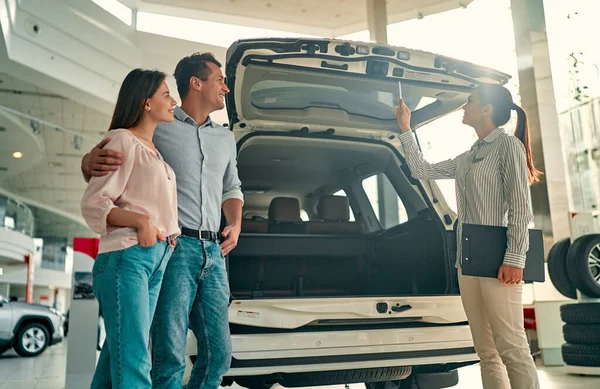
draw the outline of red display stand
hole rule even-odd
[[[76,252],[80,252],[86,254],[95,259],[97,257],[99,244],[99,238],[74,238],[73,243],[73,250]]]

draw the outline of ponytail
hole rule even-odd
[[[530,132],[528,124],[527,114],[522,108],[515,104],[512,104],[512,109],[516,111],[517,115],[517,122],[514,136],[518,138],[522,142],[525,147],[529,182],[531,184],[538,182],[542,173],[535,167],[531,147],[530,136]]]
[[[491,115],[492,123],[498,127],[504,125],[510,120],[511,114],[511,110],[515,110],[517,114],[517,124],[514,134],[523,144],[525,148],[528,173],[528,180],[530,184],[538,182],[542,173],[536,169],[534,164],[530,141],[530,132],[526,112],[520,107],[514,103],[510,91],[501,85],[493,84],[481,84],[474,91],[478,95],[481,106],[490,105],[494,108]]]

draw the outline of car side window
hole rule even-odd
[[[370,176],[362,181],[362,187],[370,202],[374,212],[382,228],[387,229],[394,227],[409,220],[407,212],[402,200],[399,196],[386,175],[381,173]]]
[[[423,155],[428,162],[434,163],[453,158],[470,149],[477,140],[476,133],[469,127],[465,125],[456,125],[462,121],[463,112],[454,112],[418,128],[415,132],[421,146]],[[449,207],[455,212],[457,212],[457,203],[454,179],[435,180],[435,181]],[[511,128],[511,124],[507,124],[505,128]]]

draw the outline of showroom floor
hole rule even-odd
[[[0,389],[64,389],[64,384],[66,357],[66,342],[46,350],[41,356],[34,358],[19,358],[12,350],[0,357]],[[562,372],[562,368],[540,368],[541,389],[596,389],[600,387],[600,378],[572,376],[566,375]],[[478,366],[460,369],[460,384],[453,389],[482,389]],[[365,388],[363,384],[351,385],[351,389]],[[339,385],[331,389],[344,388]]]

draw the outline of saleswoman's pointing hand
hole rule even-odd
[[[411,114],[410,110],[403,101],[402,99],[397,99],[399,106],[396,106],[394,112],[397,119],[399,128],[403,133],[411,131],[410,124]]]

